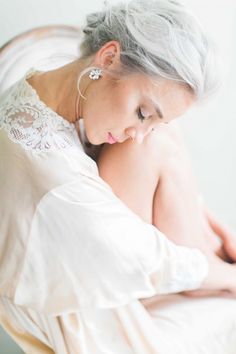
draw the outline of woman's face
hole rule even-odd
[[[106,143],[113,143],[117,142],[121,143],[128,139],[132,138],[139,143],[153,130],[161,124],[166,124],[185,113],[186,111],[194,102],[193,96],[186,87],[175,82],[163,79],[158,81],[153,82],[147,77],[141,74],[133,74],[116,82],[112,81],[105,75],[96,80],[89,82],[85,95],[86,99],[82,103],[82,115],[84,119],[84,125],[87,137],[90,142],[95,145]]]

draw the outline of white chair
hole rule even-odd
[[[81,35],[81,31],[79,27],[75,27],[63,25],[53,25],[36,28],[23,33],[13,38],[0,48],[0,94],[24,75],[26,71],[35,66],[37,69],[48,70],[61,66],[77,58],[79,53],[79,43]]]

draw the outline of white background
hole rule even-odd
[[[199,188],[206,202],[222,220],[228,222],[236,232],[236,169],[235,165],[236,157],[236,141],[235,137],[236,123],[236,91],[235,87],[236,71],[235,65],[236,61],[236,0],[185,0],[186,4],[193,10],[217,45],[220,59],[223,82],[222,87],[216,96],[208,103],[191,110],[179,120],[183,128],[193,163],[193,167],[198,180]],[[58,24],[83,25],[85,14],[100,9],[103,4],[102,0],[7,0],[0,0],[0,46],[16,35],[32,28],[45,25]],[[0,354],[10,354],[21,353],[4,333],[0,331]],[[117,1],[113,0],[109,2],[115,3]]]

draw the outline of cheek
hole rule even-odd
[[[87,96],[87,100],[82,100],[84,101],[83,114],[86,121],[87,119],[87,130],[91,129],[95,132],[101,131],[102,128],[108,131],[112,129],[124,129],[128,126],[132,125],[136,123],[135,116],[136,118],[135,112],[137,108],[137,97],[134,97],[133,91],[131,92],[125,87],[117,86],[119,87],[103,87],[103,85],[93,86]]]
[[[135,112],[137,108],[136,105],[137,105],[136,100],[132,95],[128,95],[125,91],[118,91],[116,97],[113,98],[111,109],[113,116],[114,121],[119,121],[119,122],[123,127],[128,126],[135,123],[135,116],[136,118]]]
[[[104,118],[111,113],[113,108],[112,105],[112,98],[109,91],[106,87],[103,87],[103,85],[96,85],[96,82],[92,88],[91,86],[91,88],[86,96],[86,100],[83,100],[83,112],[85,119],[89,120],[97,120],[97,124],[102,118]]]

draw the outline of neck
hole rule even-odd
[[[54,70],[38,74],[33,76],[30,83],[36,88],[37,92],[44,103],[51,108],[61,116],[68,120],[69,122],[74,123],[78,117],[76,110],[76,104],[78,104],[78,96],[77,81],[81,71],[88,65],[80,60],[76,60],[64,66]],[[81,90],[83,93],[84,89],[81,84]]]

